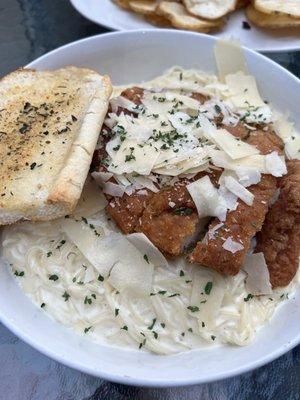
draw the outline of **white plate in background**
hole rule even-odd
[[[218,38],[235,38],[240,40],[241,44],[257,51],[264,52],[272,52],[300,50],[300,29],[296,30],[269,30],[258,28],[251,24],[252,30],[246,30],[242,28],[243,21],[247,21],[244,10],[238,10],[229,17],[229,20],[222,30],[212,35]],[[115,30],[159,29],[149,23],[142,17],[132,12],[127,11],[120,8],[110,0],[70,0],[77,11],[90,20],[105,27]]]
[[[133,385],[162,387],[197,384],[217,380],[239,374],[267,363],[300,343],[300,290],[280,307],[272,320],[258,333],[255,341],[250,345],[243,347],[225,345],[205,348],[170,356],[160,356],[142,351],[121,349],[104,344],[96,344],[68,329],[49,318],[45,312],[34,305],[23,293],[5,265],[0,265],[0,320],[19,337],[43,353],[62,363],[79,370],[109,380]],[[53,69],[68,65],[93,68],[100,72],[109,74],[115,84],[135,82],[152,78],[173,65],[180,65],[186,68],[195,67],[212,73],[215,69],[213,50],[216,39],[205,35],[169,30],[119,32],[95,36],[66,45],[43,56],[32,62],[29,67],[39,69]],[[244,49],[250,72],[256,76],[263,99],[270,100],[283,111],[289,110],[291,117],[299,128],[300,122],[299,104],[300,100],[300,81],[290,73],[269,59],[250,50]]]

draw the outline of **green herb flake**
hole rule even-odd
[[[120,329],[123,330],[128,331],[128,327],[129,326],[125,325]]]
[[[145,254],[144,254],[143,258],[149,265],[149,260],[147,255]]]
[[[189,306],[186,308],[192,312],[198,312],[199,311],[199,307],[197,306]]]
[[[216,336],[212,335],[211,334],[211,339],[214,341],[216,338]]]
[[[86,327],[84,330],[84,332],[85,334],[89,332],[92,327],[93,326],[88,326],[90,327]]]
[[[25,272],[23,271],[17,271],[17,269],[14,273],[15,276],[19,277],[23,277],[25,274]]]
[[[49,276],[49,280],[56,281],[60,278],[55,274]]]
[[[49,257],[53,254],[52,251],[48,251],[50,252],[47,252],[46,256]]]
[[[152,330],[155,324],[157,319],[155,317],[152,321],[151,325],[148,327],[147,328],[147,329]]]
[[[91,305],[92,303],[92,299],[87,296],[85,296],[84,300],[84,304],[88,304]]]
[[[252,294],[248,294],[247,297],[244,298],[244,301],[247,302],[254,297]]]
[[[39,306],[42,308],[44,308],[46,304],[44,302]]]
[[[183,277],[185,274],[183,270],[180,270],[180,274],[179,272],[180,277]]]
[[[210,295],[211,289],[212,291],[213,283],[214,282],[207,282],[207,283],[204,290],[206,295]]]
[[[65,291],[63,295],[62,296],[65,300],[65,302],[68,301],[71,296],[70,295],[70,294]]]
[[[103,282],[104,281],[104,277],[100,274],[99,273],[97,280],[101,282]]]
[[[166,324],[164,323],[162,323],[160,324],[162,328],[165,328]]]
[[[115,317],[117,317],[119,313],[119,309],[117,308],[115,308]]]

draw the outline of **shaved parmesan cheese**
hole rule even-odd
[[[252,193],[243,186],[235,179],[231,176],[226,176],[224,180],[225,182],[225,186],[228,190],[234,194],[242,200],[248,205],[250,206],[253,204],[254,196]]]
[[[111,182],[105,182],[103,185],[103,192],[112,196],[117,197],[121,197],[124,195],[125,191],[125,187]]]
[[[234,74],[238,72],[242,72],[246,75],[248,72],[244,55],[242,48],[238,42],[222,40],[218,40],[214,48],[214,52],[218,70],[219,76],[221,81],[225,82],[225,77],[230,74]]]
[[[113,255],[113,237],[104,237],[104,232],[98,228],[97,234],[102,236],[97,236],[93,230],[86,224],[82,222],[77,222],[70,218],[61,220],[61,227],[71,242],[75,244],[81,252],[87,259],[97,270],[102,276],[107,276],[114,262]],[[115,243],[117,238],[114,237]]]
[[[114,153],[113,161],[109,164],[108,169],[109,171],[120,175],[124,173],[131,173],[135,172],[141,175],[149,175],[160,153],[154,147],[144,143],[143,147],[138,146],[138,142],[134,140],[130,139],[125,139],[120,146],[119,150]],[[133,156],[128,162],[127,160],[131,153]]]
[[[205,137],[210,140],[216,143],[218,147],[230,156],[230,158],[234,160],[248,156],[259,154],[259,151],[255,147],[244,142],[240,140],[234,136],[224,129],[218,129],[201,113],[198,118],[200,125],[200,129]]]
[[[206,176],[198,180],[187,185],[187,189],[189,192],[195,204],[200,218],[208,216],[213,216],[218,217],[221,221],[225,220],[227,209],[226,204],[224,200],[220,195],[217,190],[211,182],[209,177]]]
[[[257,169],[261,173],[267,173],[265,165],[265,156],[259,154],[250,156],[235,160],[231,159],[224,151],[210,149],[208,152],[212,160],[212,163],[216,166],[227,169],[235,171],[241,168],[241,167],[246,168],[253,168]]]
[[[237,72],[239,73],[227,75],[225,79],[229,92],[229,98],[232,103],[235,107],[242,108],[249,108],[249,106],[256,107],[265,107],[265,104],[261,98],[259,94],[255,79],[252,75],[246,75],[241,72]]]
[[[100,185],[102,186],[103,183],[108,181],[109,179],[113,177],[113,174],[109,172],[101,172],[93,171],[91,174],[91,175],[96,182]]]
[[[226,250],[234,254],[239,251],[243,250],[244,248],[244,247],[241,243],[235,242],[237,241],[232,240],[232,237],[228,237],[224,243],[223,243],[222,247]]]
[[[261,179],[261,174],[259,170],[255,168],[252,168],[240,167],[235,170],[235,172],[238,177],[240,183],[245,187],[246,187],[259,183]]]
[[[291,137],[285,144],[285,152],[288,159],[300,159],[300,136],[299,134],[295,134],[297,135]]]
[[[214,227],[209,229],[207,233],[208,233],[208,237],[210,240],[214,239],[217,232],[223,225],[224,227],[224,223],[220,223],[214,226]]]
[[[243,269],[247,274],[246,283],[246,288],[248,292],[254,295],[267,295],[272,294],[272,290],[268,268],[266,264],[264,254],[262,253],[256,253],[254,254],[250,254],[246,255],[245,261]]]
[[[284,158],[279,156],[277,152],[273,151],[272,153],[266,155],[266,171],[276,177],[280,177],[286,174],[287,172],[286,164],[285,163]]]
[[[62,220],[61,227],[68,237],[78,248],[81,252],[103,277],[107,277],[110,273],[110,283],[120,291],[127,287],[138,292],[149,293],[152,281],[153,265],[145,261],[142,254],[121,234],[112,232],[105,236],[103,231],[97,227],[97,232],[100,236],[96,235],[93,229],[88,225],[83,222],[77,222],[70,218]],[[111,270],[113,266],[117,266],[116,270]]]
[[[154,244],[149,240],[145,234],[141,233],[134,233],[126,236],[130,243],[136,247],[144,256],[146,255],[145,259],[146,258],[155,266],[167,266],[168,262],[164,256]]]
[[[273,123],[273,125],[275,132],[284,142],[290,138],[294,133],[294,124],[291,122],[287,120],[287,116],[283,118],[283,115],[279,114],[278,113],[277,117]]]
[[[227,209],[231,211],[236,210],[236,209],[238,205],[238,200],[237,202],[238,197],[227,189],[223,184],[221,184],[218,190],[219,193],[224,200],[226,204]]]
[[[139,255],[138,259],[132,258],[129,263],[122,259],[115,263],[111,271],[109,276],[108,281],[114,288],[120,292],[129,291],[134,292],[141,295],[149,295],[152,288],[153,266],[152,264],[148,263]]]
[[[83,217],[88,217],[104,209],[107,205],[107,201],[104,196],[101,192],[97,184],[89,177],[88,177],[86,181],[79,201],[76,208],[72,214]]]
[[[112,110],[115,114],[117,112],[119,107],[124,108],[128,110],[136,112],[137,108],[136,104],[126,98],[122,96],[118,96],[110,99],[110,105],[112,109]]]

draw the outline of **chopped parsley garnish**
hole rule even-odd
[[[61,240],[60,243],[56,248],[56,249],[60,249],[66,242],[66,240]]]
[[[139,345],[139,349],[141,349],[144,345],[145,347],[146,341],[146,337]]]
[[[155,339],[158,339],[158,333],[154,331],[152,331],[153,334]]]
[[[149,264],[149,260],[147,255],[145,253],[143,257],[145,261]]]
[[[39,306],[42,308],[44,308],[46,304],[44,303],[43,303]]]
[[[182,270],[180,270],[180,275],[179,273],[180,277],[181,277],[185,275],[184,271]]]
[[[155,317],[152,321],[151,325],[146,329],[152,330],[155,324],[157,319]]]
[[[192,312],[198,312],[199,311],[199,307],[197,306],[189,306],[186,308]]]
[[[193,333],[193,329],[192,328],[188,328],[188,331],[192,333]]]
[[[167,292],[168,291],[162,290],[157,292],[159,293],[157,294],[165,295]]]
[[[50,252],[47,252],[46,256],[49,257],[53,254],[52,251],[48,251]]]
[[[205,324],[202,320],[201,325],[204,329],[205,325]]]
[[[252,294],[248,294],[247,297],[244,298],[244,301],[247,302],[254,297]]]
[[[119,313],[119,309],[117,308],[115,308],[115,317],[117,317]]]
[[[85,296],[84,303],[84,304],[88,304],[91,305],[92,303],[92,299],[87,296]]]
[[[162,328],[165,328],[166,324],[164,323],[162,323],[160,324]]]
[[[184,207],[180,207],[174,210],[174,214],[183,216],[190,215],[194,212],[193,211],[191,208]]]
[[[175,293],[168,296],[170,298],[178,296],[180,296],[180,294],[179,293]]]
[[[181,82],[183,78],[183,74],[181,71],[179,75],[179,79]]]
[[[217,113],[220,114],[222,111],[219,105],[215,104],[214,107]]]
[[[99,273],[97,280],[101,282],[103,282],[104,281],[104,277],[100,274]]]
[[[32,170],[36,167],[37,163],[35,162],[33,162],[30,166],[31,171]]]
[[[25,274],[25,272],[24,271],[20,271],[20,272],[16,270],[14,273],[15,276],[19,277],[23,277]]]
[[[132,160],[136,160],[135,156],[133,155],[134,147],[130,147],[130,154],[125,156],[125,162],[128,162]]]
[[[207,282],[207,283],[204,290],[205,292],[205,294],[209,295],[211,291],[213,286],[213,282]]]
[[[61,296],[66,300],[64,301],[68,301],[71,296],[70,295],[70,294],[65,291],[63,295]]]
[[[114,151],[118,151],[120,149],[120,145],[118,145],[113,148]]]
[[[90,326],[84,329],[84,333],[88,333],[92,327],[93,326]]]
[[[216,336],[212,335],[211,334],[211,339],[214,341],[216,338]]]
[[[121,330],[125,330],[128,331],[128,327],[129,326],[125,325],[121,328]]]
[[[60,278],[55,274],[49,276],[49,280],[56,281]]]

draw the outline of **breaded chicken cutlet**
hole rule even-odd
[[[264,253],[265,258],[270,274],[270,281],[273,287],[288,285],[294,277],[298,269],[300,252],[300,160],[291,160],[287,162],[288,174],[282,177],[279,182],[280,194],[278,200],[273,204],[268,213],[261,231],[257,237],[257,245],[255,251]]]

